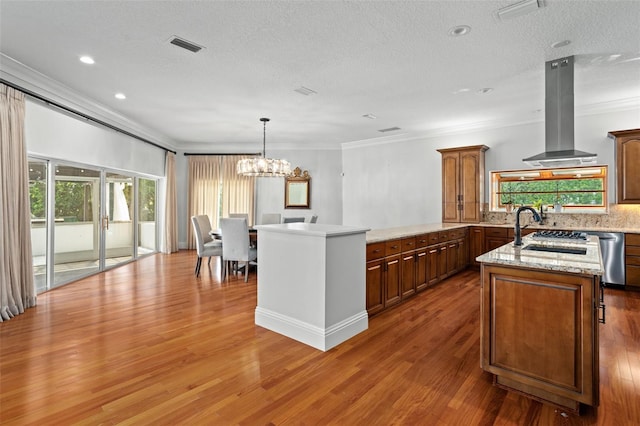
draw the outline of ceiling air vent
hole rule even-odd
[[[387,128],[378,130],[380,132],[389,132],[393,131],[402,130],[398,127],[389,127],[391,128]]]
[[[203,47],[191,42],[173,35],[169,42],[174,45],[190,51],[194,53],[196,53],[200,51]]]

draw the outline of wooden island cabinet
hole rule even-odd
[[[602,271],[597,237],[590,237],[585,254],[559,254],[555,252],[531,251],[507,245],[480,256],[481,268],[481,368],[492,374],[496,385],[525,395],[533,399],[552,404],[578,413],[582,404],[597,406],[599,401],[599,372],[598,341],[600,276]],[[568,247],[574,247],[569,243],[562,243]]]

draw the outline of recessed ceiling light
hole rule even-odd
[[[115,95],[115,99],[116,98],[120,100],[122,100],[126,99],[126,98],[125,94],[121,93],[116,93]]]
[[[551,46],[553,48],[558,48],[566,46],[570,44],[572,42],[569,40],[562,40],[564,41],[560,41],[552,43]]]
[[[448,33],[449,36],[455,37],[462,36],[467,34],[471,31],[471,27],[467,25],[460,25],[451,28]]]
[[[95,63],[94,59],[92,57],[88,56],[81,56],[80,59],[81,62],[86,64],[90,64],[90,65]]]
[[[477,94],[487,94],[493,91],[493,88],[482,88],[476,91]]]
[[[454,91],[453,94],[457,94],[470,92],[472,90],[468,88],[462,88]]]
[[[372,120],[378,118],[375,115],[371,114],[365,114],[361,117],[372,119]]]

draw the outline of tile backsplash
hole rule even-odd
[[[632,229],[640,230],[640,205],[631,205],[611,204],[607,213],[570,213],[564,212],[560,213],[546,212],[545,226],[561,228],[579,228],[590,229],[597,228]],[[494,211],[485,211],[483,221],[491,224],[512,225],[515,223],[515,210],[509,213]],[[521,221],[525,224],[530,223],[530,214],[525,215],[521,214]]]

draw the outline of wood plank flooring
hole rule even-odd
[[[640,293],[606,289],[607,324],[600,326],[600,406],[578,417],[493,386],[491,376],[479,369],[479,272],[466,271],[369,320],[369,329],[326,353],[254,325],[256,274],[251,272],[248,284],[240,277],[221,283],[218,264],[203,265],[201,278],[194,278],[195,251],[183,251],[169,256],[159,254],[39,295],[37,307],[0,325],[0,422],[4,425],[126,424],[287,425],[636,425],[640,424]]]

